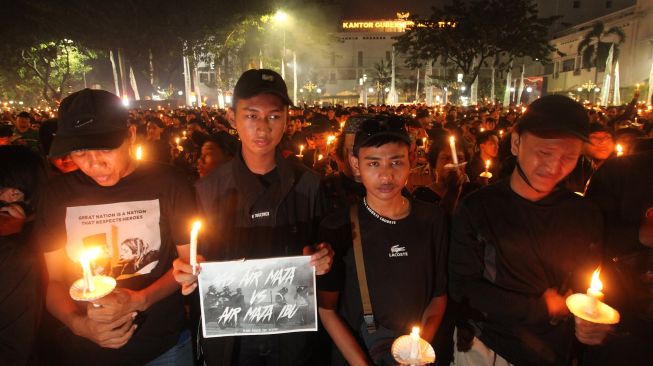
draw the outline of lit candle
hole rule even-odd
[[[589,309],[585,309],[591,314],[597,314],[599,302],[603,301],[604,295],[601,290],[603,289],[603,285],[599,277],[600,272],[600,268],[597,268],[593,273],[590,286],[587,291],[587,294],[591,300],[588,304]]]
[[[420,328],[415,326],[416,327],[413,327],[410,335],[411,341],[411,347],[409,359],[412,360],[416,360],[419,358],[419,354]]]
[[[300,145],[300,148],[299,155],[296,155],[301,158],[303,157],[303,155],[304,145]]]
[[[427,141],[428,141],[427,137],[423,137],[422,140],[422,145],[424,150],[428,149],[427,148]]]
[[[318,160],[319,161],[323,159],[323,155],[321,154],[319,154],[318,157],[317,161]]]
[[[622,145],[621,144],[617,144],[616,146],[616,150],[617,156],[622,156],[624,154],[624,150]]]
[[[484,132],[485,130],[485,128],[481,127],[480,130],[480,132]]]
[[[454,165],[458,165],[458,160],[455,143],[455,138],[454,136],[450,136],[449,140],[450,142],[450,147],[452,156],[452,160]]]
[[[178,136],[175,140],[176,145],[179,145],[180,143],[180,139]]]
[[[201,225],[201,221],[195,221],[193,224],[190,236],[190,263],[192,267],[192,272],[194,276],[196,274],[197,260],[197,241],[199,232]]]
[[[485,163],[485,171],[480,174],[480,177],[489,179],[492,178],[492,173],[489,172],[491,161],[489,158]]]
[[[184,138],[185,139],[187,135],[187,131],[184,130],[182,133]]]
[[[333,143],[334,139],[335,141],[335,136],[331,135],[330,134],[327,138],[327,146]]]
[[[499,130],[499,134],[500,140],[503,136],[504,132],[503,130]]]
[[[636,85],[636,91],[639,91],[640,90],[640,86],[638,82]]]
[[[143,154],[142,147],[141,145],[137,145],[136,150],[136,159],[138,160],[142,160]]]

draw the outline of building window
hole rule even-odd
[[[335,72],[331,72],[330,75],[329,80],[329,84],[336,84],[336,74]]]
[[[573,8],[577,9],[580,8],[580,1],[573,1]]]
[[[612,1],[606,1],[606,8],[612,8]]]
[[[563,61],[562,68],[562,72],[564,72],[573,71],[575,67],[575,58],[571,58],[573,59],[570,59]]]
[[[362,51],[358,51],[357,63],[358,67],[362,67],[363,65],[363,53]]]
[[[208,73],[201,72],[203,73],[199,73],[199,78],[201,83],[208,83]]]

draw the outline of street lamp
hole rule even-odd
[[[285,25],[289,18],[288,14],[282,10],[277,10],[273,18],[276,23],[281,25],[283,32],[283,42],[281,62],[281,74],[283,79],[285,80],[285,64],[284,62],[286,50],[286,32]]]
[[[527,93],[531,93],[533,90],[531,86],[528,86],[526,89]]]

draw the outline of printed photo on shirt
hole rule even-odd
[[[160,218],[160,209],[158,199],[149,201],[137,201],[98,205],[68,207],[66,212],[67,252],[70,258],[75,261],[79,258],[83,250],[92,247],[99,247],[101,251],[100,257],[94,261],[94,273],[108,275],[120,280],[150,273],[158,265],[159,251],[161,246],[159,222]]]

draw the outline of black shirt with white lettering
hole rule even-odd
[[[408,332],[412,326],[420,324],[423,313],[432,298],[446,294],[447,232],[444,213],[438,206],[412,199],[410,213],[406,218],[398,220],[389,220],[377,217],[361,202],[358,207],[363,251],[368,285],[375,319],[379,325],[398,332]],[[336,253],[331,271],[318,279],[318,288],[323,291],[340,291],[341,305],[340,312],[355,332],[362,323],[362,306],[353,250],[349,211],[348,207],[346,211],[336,212],[323,220],[320,230],[322,240],[331,243]]]
[[[183,175],[170,166],[151,162],[142,162],[132,173],[120,179],[117,184],[107,187],[100,186],[80,170],[59,176],[50,181],[39,208],[36,229],[38,243],[42,251],[48,253],[65,247],[69,260],[67,266],[81,279],[82,273],[78,260],[82,248],[96,247],[100,250],[98,258],[92,264],[93,273],[114,277],[117,281],[117,287],[138,290],[144,289],[163,276],[171,269],[173,260],[177,257],[176,245],[187,243],[189,239],[189,224],[198,214],[193,190]],[[179,291],[175,291],[148,308],[136,319],[140,323],[136,332],[126,345],[118,349],[103,348],[84,338],[76,336],[69,332],[59,339],[66,363],[89,362],[94,364],[127,365],[147,363],[175,345],[184,326],[184,313],[182,297]]]

